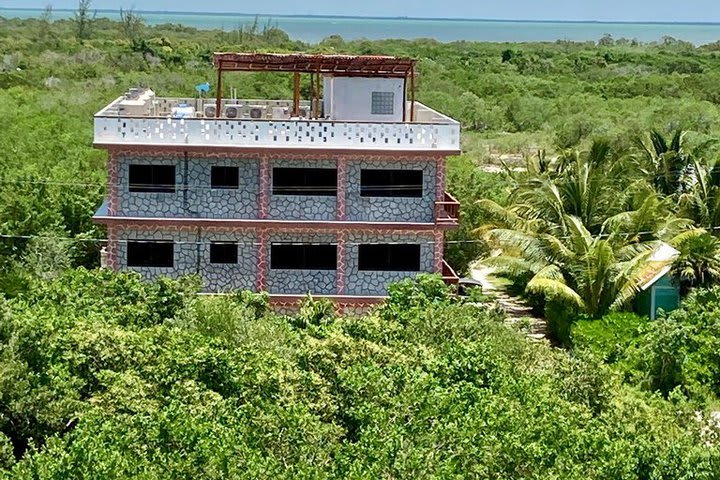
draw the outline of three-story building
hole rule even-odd
[[[458,226],[459,204],[445,190],[445,159],[460,152],[460,124],[414,100],[415,61],[390,57],[287,54],[283,55],[218,53],[213,58],[218,71],[217,98],[161,98],[149,89],[133,89],[95,115],[95,146],[109,151],[108,198],[94,218],[107,227],[108,238],[104,261],[109,268],[137,271],[148,278],[199,274],[208,293],[245,289],[270,292],[274,304],[296,304],[306,293],[329,297],[346,306],[372,304],[386,296],[388,284],[422,272],[440,273],[450,282],[458,280],[443,258],[445,230]],[[241,100],[222,96],[224,72],[288,72],[295,78],[293,100]],[[310,99],[300,99],[300,75],[310,75]]]

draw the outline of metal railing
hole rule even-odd
[[[460,280],[457,274],[447,262],[443,259],[443,264],[442,273],[443,281],[448,285],[458,285]]]
[[[447,192],[445,192],[444,200],[435,202],[436,210],[436,223],[446,225],[458,225],[460,218],[460,202]]]

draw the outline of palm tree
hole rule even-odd
[[[680,280],[683,292],[695,287],[705,287],[716,281],[720,280],[720,240],[702,229],[694,229],[677,236],[671,244],[675,248],[681,252],[673,267],[673,275]]]
[[[642,153],[640,157],[636,159],[641,172],[647,177],[648,181],[661,195],[670,196],[679,195],[688,191],[694,181],[694,166],[691,153],[687,151],[685,139],[686,132],[678,129],[669,141],[660,133],[654,130],[649,133],[648,138],[639,140],[638,144]]]
[[[717,162],[707,163],[696,157],[693,161],[695,176],[692,190],[680,198],[678,202],[684,214],[693,219],[698,227],[704,228],[714,234],[720,233],[720,166]]]
[[[543,151],[539,153],[536,161],[528,161],[527,172],[508,172],[515,183],[510,196],[510,202],[516,206],[516,211],[520,216],[530,219],[540,219],[558,230],[554,233],[567,234],[566,216],[575,216],[591,231],[595,233],[599,231],[603,221],[609,215],[618,211],[622,200],[622,195],[618,196],[614,187],[620,177],[615,172],[621,164],[616,161],[608,141],[600,140],[594,142],[590,150],[586,152],[571,150],[564,152],[552,162],[546,158]]]
[[[489,260],[502,273],[517,276],[523,273],[532,275],[526,286],[527,292],[572,305],[582,312],[595,316],[601,315],[612,309],[620,309],[633,299],[641,286],[643,275],[643,268],[655,245],[651,242],[627,244],[622,236],[611,234],[592,235],[577,217],[567,216],[564,220],[567,230],[567,236],[560,237],[545,233],[534,233],[508,229],[494,229],[486,232],[487,240],[503,253]]]

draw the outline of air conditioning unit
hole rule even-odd
[[[207,104],[204,106],[203,113],[205,118],[215,118],[217,113],[216,106],[212,104]]]
[[[290,113],[289,108],[285,107],[273,107],[272,110],[272,119],[277,120],[286,120],[290,118]]]
[[[265,114],[265,109],[261,107],[255,107],[250,109],[250,118],[255,119],[260,119],[264,118]]]
[[[226,105],[224,109],[223,116],[226,118],[234,119],[239,117],[240,115],[241,106],[239,105]]]
[[[308,110],[305,108],[300,108],[299,110],[299,114],[298,116],[302,118],[307,118],[308,116]]]

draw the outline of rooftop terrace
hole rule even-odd
[[[456,121],[414,100],[415,60],[376,56],[281,54],[216,53],[213,60],[218,72],[216,98],[160,98],[150,89],[131,89],[95,115],[95,143],[99,145],[176,145],[242,148],[299,148],[397,150],[437,150],[455,152],[460,150],[460,126]],[[290,100],[258,100],[221,97],[223,73],[228,72],[290,72],[294,74],[294,98]],[[300,74],[310,74],[311,99],[300,99]]]

